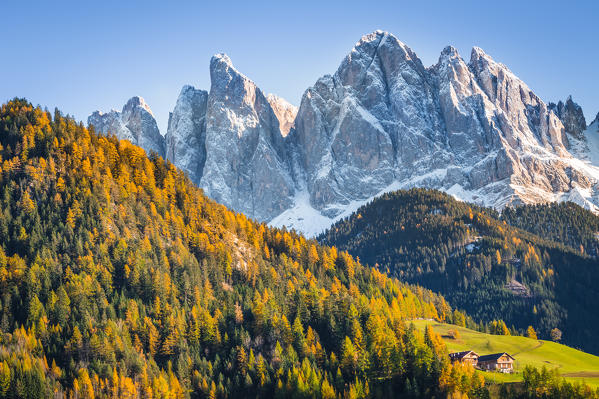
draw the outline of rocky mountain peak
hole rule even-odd
[[[535,93],[505,66],[477,47],[472,49],[470,61],[467,65],[455,48],[448,46],[442,52],[436,65],[425,69],[419,58],[409,47],[387,32],[377,31],[362,37],[343,61],[333,76],[325,75],[304,93],[290,142],[295,144],[302,171],[298,175],[305,179],[305,192],[297,195],[296,206],[275,219],[273,225],[286,225],[313,232],[314,228],[301,220],[306,214],[326,227],[327,222],[346,215],[359,204],[389,189],[421,186],[442,189],[460,198],[501,208],[507,204],[553,200],[558,192],[562,198],[568,197],[575,187],[590,187],[592,180],[586,171],[573,168],[561,122]]]
[[[451,59],[460,57],[460,56],[457,49],[450,45],[444,48],[441,53],[440,59]]]
[[[133,96],[135,97],[130,98],[124,106],[122,111],[123,113],[127,112],[131,112],[135,110],[136,108],[140,108],[144,110],[154,117],[154,116],[149,106],[142,97],[138,96]]]
[[[213,56],[210,61],[210,67],[211,85],[213,88],[215,84],[226,83],[234,79],[252,82],[237,70],[234,66],[229,56],[223,53],[220,53]]]
[[[222,64],[228,67],[234,68],[232,62],[230,58],[227,54],[223,53],[216,53],[211,59],[210,64],[210,68],[212,69],[216,67],[217,65]]]
[[[101,120],[98,118],[100,118],[108,114],[119,114],[119,112],[113,109],[111,109],[108,113],[102,112],[104,111],[97,110],[93,112],[92,113],[88,118],[88,119],[91,118],[94,120]],[[100,128],[97,126],[93,126],[97,129]]]
[[[404,54],[408,56],[414,56],[415,54],[408,46],[391,33],[383,30],[377,30],[369,34],[364,35],[355,45],[351,52],[348,55],[348,57],[355,53],[365,52],[369,53],[373,56],[376,55],[370,51],[380,47],[389,46],[390,48],[401,49]]]
[[[497,98],[497,92],[498,88],[497,83],[500,74],[503,79],[510,71],[503,65],[497,63],[479,47],[473,47],[471,54],[471,58],[469,63],[469,67],[473,73],[477,78],[478,82],[491,101],[495,101]]]
[[[510,71],[508,67],[503,64],[497,62],[481,48],[474,46],[471,52],[471,58],[469,63],[469,67],[481,85],[481,87],[489,97],[493,101],[497,100],[497,97],[502,89],[500,82],[512,82],[520,86],[529,91],[528,87]]]
[[[468,70],[468,66],[463,59],[456,48],[452,46],[446,46],[442,51],[439,57],[437,64],[428,69],[437,73],[444,74],[448,74],[448,68],[452,69],[454,74],[464,75],[468,75],[468,79],[472,77],[472,73]]]
[[[323,76],[303,96],[298,113],[292,142],[299,148],[292,152],[298,154],[311,206],[328,217],[335,217],[353,201],[366,199],[385,188],[400,176],[408,178],[415,163],[431,161],[432,166],[442,162],[441,158],[435,160],[425,156],[435,145],[425,138],[438,135],[441,122],[433,94],[434,89],[420,60],[411,49],[387,32],[377,31],[363,37],[343,60],[333,76]],[[423,119],[416,115],[427,114]]]
[[[201,90],[197,90],[194,86],[190,85],[184,85],[180,91],[178,100],[184,98],[188,98],[193,96],[197,94],[198,91],[203,91]]]
[[[507,66],[494,60],[494,58],[483,50],[481,47],[474,46],[471,51],[469,66],[475,75],[479,75],[483,74],[487,72],[496,75],[502,73],[510,76],[515,79],[519,80],[509,69]]]
[[[113,110],[105,114],[97,110],[88,117],[88,125],[93,125],[97,131],[103,134],[113,134],[120,139],[128,140],[134,144],[144,148],[148,153],[154,152],[163,157],[165,156],[165,147],[164,138],[158,128],[156,121],[150,108],[143,98],[138,96],[135,96],[127,101],[120,112]]]
[[[165,137],[166,157],[189,176],[196,183],[200,184],[206,157],[205,143],[206,129],[206,115],[208,91],[196,89],[192,86],[186,85],[181,90],[174,109],[169,116],[167,132]]]
[[[583,139],[584,135],[583,132],[586,130],[587,126],[582,108],[572,100],[572,96],[570,95],[565,102],[560,101],[556,104],[552,103],[548,104],[549,109],[553,111],[563,123],[565,131],[577,139]]]
[[[475,47],[472,52],[471,60],[469,66],[475,77],[478,84],[497,111],[498,122],[502,124],[500,137],[511,147],[535,152],[539,154],[545,151],[550,151],[559,156],[569,156],[566,149],[567,139],[563,133],[561,121],[549,110],[547,106],[534,92],[505,65],[495,61],[480,49]]]
[[[363,35],[354,46],[353,50],[356,50],[366,44],[370,43],[375,42],[378,44],[383,37],[390,35],[390,33],[382,30],[376,30],[372,32],[364,35]]]
[[[267,103],[266,98],[258,88],[255,83],[237,70],[233,65],[230,58],[226,55],[221,53],[212,57],[210,64],[211,87],[210,92],[212,98],[221,102],[224,107],[240,107],[245,108],[248,113],[247,118],[254,118],[252,111],[256,103]],[[245,123],[240,123],[236,133],[241,137]]]
[[[471,58],[470,63],[474,64],[477,61],[486,59],[490,61],[494,62],[491,56],[490,56],[481,48],[477,46],[473,46],[472,50],[471,51]]]
[[[206,160],[200,184],[208,195],[219,201],[260,220],[268,220],[289,206],[289,197],[293,191],[293,183],[290,174],[278,118],[263,92],[248,78],[236,70],[228,57],[220,54],[212,58],[210,66],[211,88],[208,96],[206,114]]]
[[[424,70],[421,61],[410,48],[393,35],[385,31],[378,30],[370,34],[363,36],[356,44],[352,50],[343,60],[336,73],[344,85],[352,85],[358,83],[356,79],[362,79],[372,65],[373,70],[389,67],[393,70],[404,67],[404,63],[412,66],[410,67],[420,70]]]
[[[184,171],[214,199],[236,210],[261,220],[269,220],[290,206],[290,199],[294,189],[284,142],[284,137],[293,124],[297,109],[279,97],[273,96],[267,98],[254,82],[237,70],[228,56],[222,53],[214,55],[210,62],[211,87],[209,92],[198,90],[191,86],[183,86],[174,110],[170,116],[166,138],[167,148],[167,158]]]
[[[212,198],[251,217],[314,235],[381,193],[400,188],[425,187],[443,190],[461,199],[500,209],[509,204],[572,200],[592,210],[599,201],[599,157],[588,156],[591,146],[580,140],[571,145],[568,136],[574,137],[571,126],[581,126],[579,108],[572,100],[549,107],[517,76],[478,47],[472,49],[470,60],[467,64],[454,47],[445,47],[435,65],[425,68],[415,52],[387,31],[375,31],[361,38],[342,61],[333,75],[324,75],[305,91],[298,109],[275,95],[266,96],[255,83],[236,69],[228,56],[219,53],[210,60],[211,86],[209,92],[185,85],[169,118],[166,155]],[[136,119],[113,112],[105,115],[94,113],[90,118],[96,124],[111,124],[135,136]],[[149,118],[151,113],[143,111],[143,99],[132,102],[140,117]]]

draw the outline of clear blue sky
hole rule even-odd
[[[126,100],[135,94],[144,97],[154,112],[161,128],[165,130],[168,116],[184,83],[209,90],[209,59],[216,52],[226,52],[239,70],[251,78],[266,92],[275,92],[298,106],[304,90],[324,74],[334,72],[344,56],[361,36],[377,29],[390,31],[414,50],[427,66],[435,63],[443,47],[451,43],[468,62],[472,45],[479,46],[518,75],[545,101],[564,99],[570,94],[581,104],[588,119],[593,119],[599,110],[599,42],[599,1],[408,1],[279,1],[275,2],[193,1],[131,1],[56,1],[2,2],[0,32],[2,55],[0,66],[0,102],[19,95],[52,110],[55,106],[83,121],[94,110],[120,109]]]

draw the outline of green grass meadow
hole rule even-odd
[[[557,368],[560,374],[568,380],[574,382],[583,381],[594,387],[599,387],[599,357],[550,341],[538,340],[517,336],[503,336],[487,334],[464,328],[428,320],[413,320],[414,325],[423,331],[426,325],[431,325],[434,331],[442,336],[450,352],[472,350],[479,355],[506,352],[515,358],[515,374],[506,374],[491,372],[481,372],[488,382],[517,382],[522,380],[521,370],[527,365],[538,367]],[[460,333],[457,339],[449,338],[448,330],[456,330]]]

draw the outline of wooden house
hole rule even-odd
[[[477,366],[479,355],[472,351],[464,351],[462,352],[450,353],[449,355],[450,359],[453,363],[457,362],[468,363],[475,367]]]
[[[506,353],[496,353],[494,354],[486,355],[478,357],[478,368],[488,371],[496,371],[506,373],[513,373],[513,368],[514,358],[510,355]]]

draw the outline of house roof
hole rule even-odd
[[[498,353],[481,356],[478,359],[479,362],[489,361],[493,361],[497,360],[504,355],[505,355],[512,359],[513,360],[515,360],[512,356],[507,353],[503,352],[504,353]]]
[[[452,360],[457,360],[461,359],[467,355],[472,353],[474,355],[478,357],[478,356],[475,352],[471,351],[461,351],[463,352],[450,353],[449,356]]]

